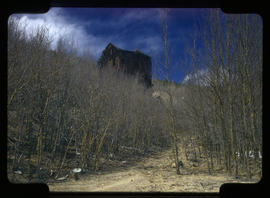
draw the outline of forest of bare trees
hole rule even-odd
[[[163,109],[159,108],[158,101],[152,98],[150,91],[145,89],[143,85],[137,83],[135,78],[127,77],[119,73],[115,74],[108,69],[101,74],[96,66],[95,61],[85,57],[76,57],[72,47],[63,40],[58,41],[57,50],[53,51],[49,49],[50,41],[47,36],[45,28],[40,28],[37,33],[28,38],[18,27],[18,21],[12,18],[9,22],[8,57],[8,161],[9,173],[19,170],[28,176],[27,180],[31,181],[36,176],[42,181],[54,173],[55,178],[60,177],[67,167],[72,168],[80,167],[84,170],[99,170],[101,159],[116,158],[130,148],[133,153],[142,153],[170,145],[162,121]]]
[[[261,171],[262,145],[262,25],[260,17],[255,15],[225,15],[217,11],[209,12],[209,25],[205,26],[199,27],[200,36],[199,38],[203,43],[202,51],[197,50],[196,39],[194,39],[194,46],[188,50],[192,61],[189,66],[192,67],[193,73],[189,74],[189,79],[186,83],[185,107],[185,111],[184,115],[188,116],[190,131],[196,139],[196,147],[202,146],[203,147],[209,161],[209,174],[217,165],[224,165],[226,171],[238,177],[239,173],[247,173],[249,177]]]
[[[17,183],[16,174],[24,175],[24,182],[40,181],[45,182],[50,178],[59,179],[75,168],[81,168],[83,172],[101,170],[103,163],[113,159],[124,160],[129,156],[143,155],[149,152],[158,151],[171,147],[174,154],[177,174],[181,174],[178,150],[179,144],[193,149],[186,151],[186,158],[200,163],[201,159],[207,159],[209,174],[221,170],[237,177],[245,175],[250,177],[261,174],[262,146],[262,33],[261,22],[258,16],[248,15],[222,15],[216,11],[209,14],[209,26],[200,27],[200,38],[204,46],[198,50],[195,37],[193,46],[188,49],[190,58],[189,67],[192,72],[188,74],[189,80],[182,84],[170,82],[168,74],[165,81],[153,80],[153,88],[145,88],[135,77],[127,76],[109,69],[100,71],[91,57],[77,56],[75,48],[64,39],[60,39],[55,50],[50,50],[51,42],[45,27],[40,27],[37,32],[29,36],[19,26],[18,19],[10,17],[8,24],[8,140],[8,176],[10,181]],[[164,67],[169,72],[169,55],[166,51],[167,45],[167,27],[164,19],[163,30],[165,57]]]

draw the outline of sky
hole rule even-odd
[[[14,16],[20,19],[21,24],[27,24],[25,30],[29,33],[33,32],[39,26],[46,26],[50,37],[52,40],[51,48],[55,49],[58,38],[64,38],[70,41],[74,41],[74,45],[80,55],[86,51],[90,54],[97,60],[105,48],[110,42],[122,49],[133,51],[137,49],[152,57],[152,70],[154,78],[162,78],[162,64],[164,54],[161,30],[161,17],[162,9],[158,8],[68,8],[51,8],[46,14],[15,14]],[[207,10],[203,9],[171,8],[168,15],[168,40],[170,49],[171,65],[171,69],[169,75],[170,79],[177,82],[181,82],[187,77],[185,60],[186,50],[193,45],[192,35],[193,35],[197,21],[203,19]]]

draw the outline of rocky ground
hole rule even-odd
[[[92,192],[96,191],[109,192],[167,192],[218,192],[221,185],[225,183],[255,183],[259,181],[259,178],[250,180],[241,176],[239,180],[221,171],[209,175],[205,163],[202,162],[199,166],[195,166],[189,161],[185,160],[185,156],[182,156],[184,167],[181,168],[181,175],[177,175],[172,161],[172,154],[170,150],[167,151],[161,152],[142,159],[136,162],[122,161],[119,168],[115,169],[112,171],[104,171],[91,174],[80,175],[78,181],[70,177],[65,181],[57,183],[48,183],[50,191],[71,191]],[[181,152],[180,155],[184,155]]]

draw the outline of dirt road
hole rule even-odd
[[[78,181],[71,179],[65,182],[59,183],[48,184],[50,191],[73,191],[92,192],[96,191],[109,192],[179,192],[219,192],[219,188],[223,183],[244,182],[258,182],[258,180],[254,180],[252,181],[235,179],[225,174],[219,173],[221,174],[210,175],[203,171],[196,171],[196,167],[192,167],[188,162],[183,160],[184,166],[181,170],[181,175],[177,175],[172,165],[171,151],[165,151],[160,154],[146,158],[138,162],[134,166],[128,167],[114,172],[95,174],[97,175],[89,175],[81,177]]]

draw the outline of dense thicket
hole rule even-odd
[[[11,18],[8,25],[8,159],[9,172],[12,176],[13,171],[20,170],[27,176],[29,182],[34,176],[45,180],[54,170],[56,178],[64,174],[66,167],[73,168],[79,167],[84,170],[99,170],[101,159],[116,158],[123,156],[125,150],[135,153],[143,154],[148,151],[152,151],[158,148],[168,146],[170,141],[164,126],[162,109],[157,100],[152,98],[150,89],[146,89],[143,85],[139,84],[136,77],[126,76],[109,70],[103,70],[102,73],[97,69],[95,61],[90,58],[75,56],[75,50],[63,40],[58,41],[56,51],[50,50],[50,42],[46,29],[41,27],[35,34],[28,36],[19,27],[18,21]]]
[[[209,25],[203,25],[199,27],[200,37],[194,38],[194,46],[190,50],[189,55],[192,61],[189,63],[193,72],[189,74],[189,78],[185,100],[185,115],[188,116],[187,122],[189,123],[190,132],[196,137],[197,146],[202,145],[207,154],[209,161],[209,172],[219,164],[224,165],[226,170],[236,176],[240,175],[238,171],[247,173],[251,178],[256,172],[261,170],[262,136],[262,22],[259,16],[255,15],[227,15],[215,10],[210,12],[208,16],[209,21]],[[198,47],[196,43],[197,39],[204,44]]]

